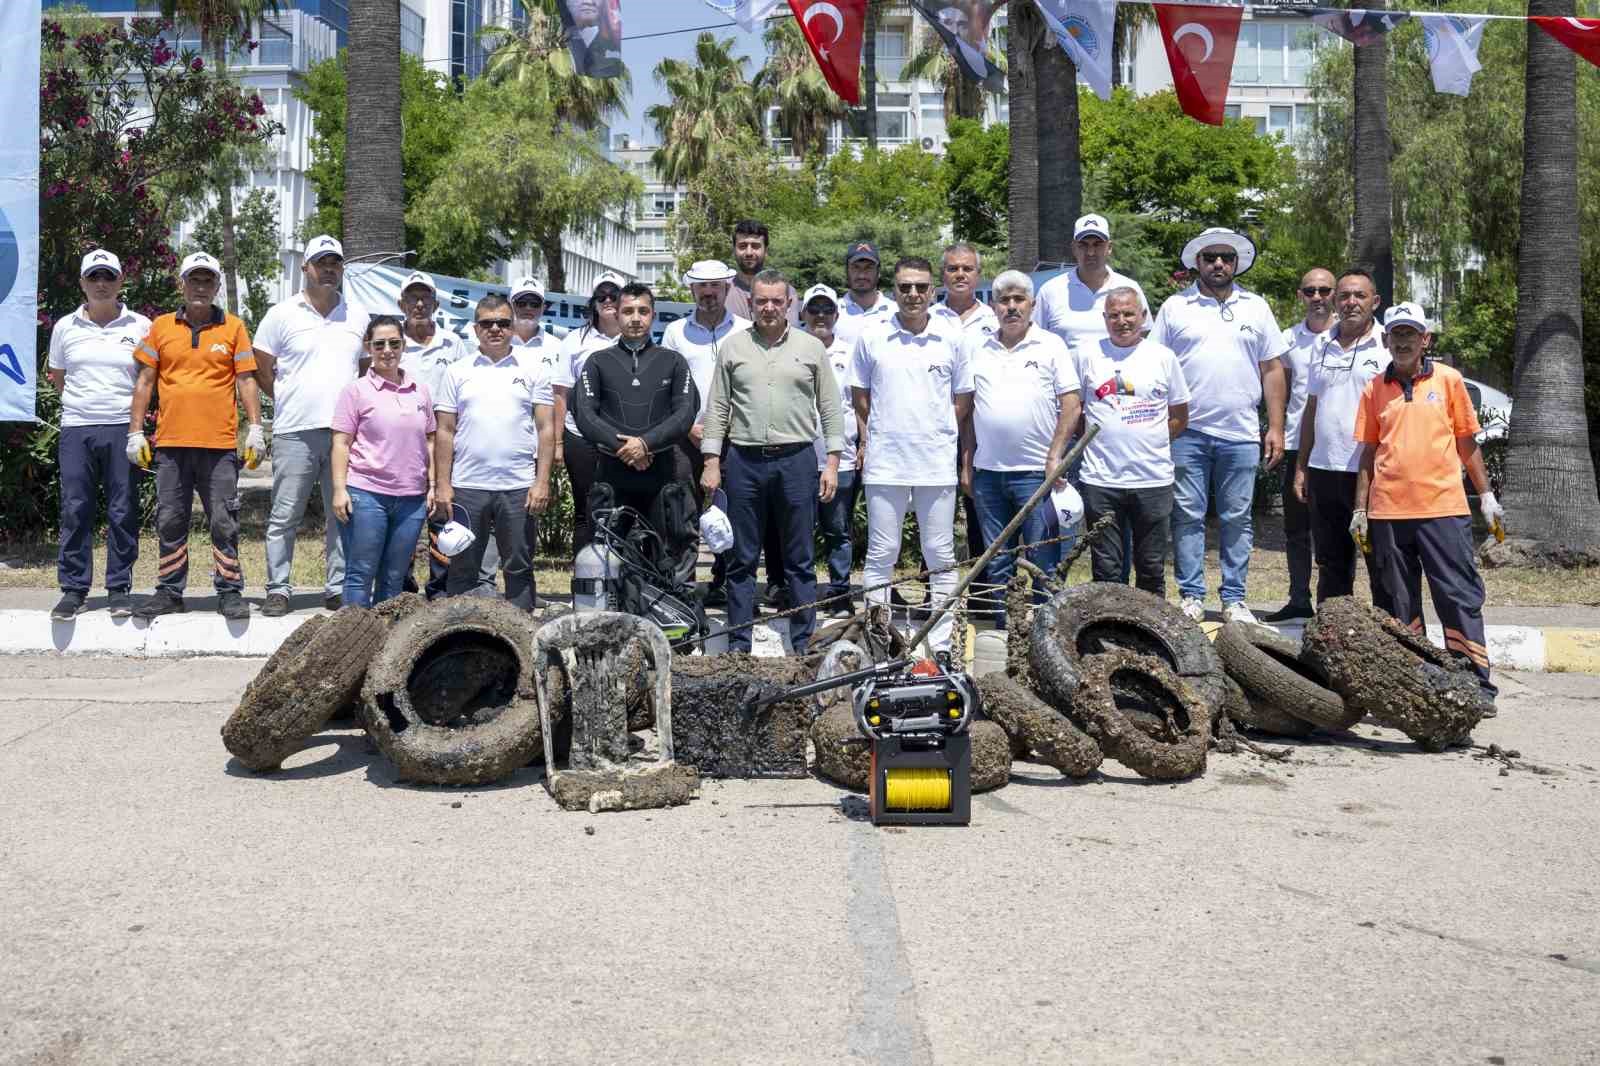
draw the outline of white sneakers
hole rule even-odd
[[[1240,622],[1252,625],[1259,624],[1253,613],[1243,601],[1225,606],[1223,613],[1225,622]]]
[[[1181,602],[1180,607],[1184,615],[1198,625],[1204,620],[1205,610],[1202,599],[1191,597],[1184,597]]]

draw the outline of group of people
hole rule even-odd
[[[511,602],[536,607],[531,551],[557,464],[565,467],[574,492],[574,550],[583,549],[607,515],[624,507],[665,532],[716,506],[733,530],[704,595],[727,603],[733,650],[748,650],[763,553],[768,584],[794,608],[789,635],[800,647],[815,624],[817,535],[828,564],[824,609],[849,613],[852,515],[865,496],[867,602],[888,604],[907,511],[915,512],[933,606],[955,590],[957,497],[966,497],[968,553],[995,541],[1038,491],[1077,486],[1086,529],[1112,516],[1090,547],[1093,579],[1128,582],[1163,596],[1169,547],[1184,614],[1204,618],[1207,511],[1219,519],[1222,618],[1254,623],[1246,598],[1257,468],[1282,466],[1292,595],[1269,622],[1310,616],[1312,554],[1320,567],[1315,600],[1351,593],[1357,558],[1367,551],[1373,600],[1408,625],[1421,626],[1420,577],[1427,573],[1449,645],[1489,677],[1463,467],[1491,521],[1500,514],[1474,441],[1479,426],[1459,374],[1426,357],[1429,324],[1415,304],[1396,304],[1379,321],[1376,285],[1364,270],[1310,270],[1300,284],[1305,320],[1281,331],[1265,299],[1237,284],[1256,256],[1248,236],[1222,227],[1200,232],[1181,253],[1193,281],[1152,314],[1139,282],[1114,270],[1108,220],[1090,213],[1074,225],[1074,266],[1040,286],[1014,269],[994,277],[988,304],[977,299],[982,266],[977,249],[953,243],[937,265],[912,256],[893,264],[891,293],[879,291],[882,263],[871,241],[852,242],[843,253],[848,292],[814,284],[801,295],[785,274],[767,267],[768,227],[741,221],[732,233],[734,266],[701,260],[684,276],[695,306],[653,343],[654,297],[649,286],[608,273],[592,289],[585,324],[558,341],[542,327],[545,289],[532,277],[476,303],[470,344],[436,324],[437,294],[429,274],[412,273],[397,293],[397,315],[357,315],[342,299],[343,253],[337,239],[317,236],[306,249],[302,292],[270,309],[253,338],[216,303],[221,267],[204,252],[189,256],[178,271],[183,306],[151,323],[120,304],[121,264],[105,249],[83,257],[84,305],[54,327],[50,374],[63,395],[60,619],[74,616],[91,586],[96,492],[110,501],[106,582],[111,612],[151,618],[182,609],[193,494],[210,520],[219,611],[246,618],[237,545],[238,471],[266,455],[259,394],[273,397],[272,502],[267,529],[267,616],[290,611],[295,532],[317,485],[327,514],[325,605],[376,603],[412,586],[412,561],[426,525],[429,597],[493,591],[497,573]],[[128,600],[139,516],[131,466],[156,469],[160,561],[156,594],[135,609]],[[1038,567],[1053,568],[1075,536],[1049,505],[1029,512],[1012,540]],[[986,586],[1003,586],[1016,564],[1008,551],[988,563]],[[1069,470],[1063,460],[1090,425],[1099,428]],[[160,396],[154,442],[143,431],[151,396]],[[935,650],[950,643],[949,614],[929,637]]]

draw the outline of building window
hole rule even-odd
[[[920,109],[920,132],[923,137],[943,137],[946,132],[946,127],[943,102],[941,99],[924,97]]]
[[[902,74],[907,58],[907,29],[903,28],[882,28],[878,31],[876,60],[878,78],[891,82],[902,80]]]
[[[426,18],[403,3],[400,8],[400,31],[401,47],[403,51],[419,58],[424,56]]]
[[[1235,104],[1227,104],[1224,108],[1224,119],[1238,119],[1242,117],[1241,105]]]
[[[479,32],[484,26],[483,0],[451,0],[451,50],[450,71],[453,78],[464,79],[477,78],[482,72],[485,60],[485,50],[479,39]]]
[[[910,95],[905,93],[878,93],[878,137],[880,144],[892,145],[905,143],[910,139],[911,127]],[[856,139],[865,139],[867,135],[866,119],[867,111],[858,108],[851,111],[849,118],[849,136]]]
[[[1292,141],[1294,136],[1294,108],[1289,105],[1273,105],[1269,107],[1268,122],[1268,132],[1281,137],[1286,141]]]
[[[1234,84],[1280,86],[1303,86],[1314,59],[1316,37],[1313,26],[1272,20],[1254,19],[1241,24],[1231,79]]]

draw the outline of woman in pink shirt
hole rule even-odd
[[[425,384],[409,379],[400,366],[405,343],[398,316],[373,316],[365,330],[365,347],[372,364],[369,372],[343,389],[334,412],[332,455],[333,507],[339,521],[346,565],[343,599],[346,605],[370,606],[399,594],[410,568],[424,520],[433,507],[434,470],[432,445],[435,431],[434,403]]]

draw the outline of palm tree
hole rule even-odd
[[[755,76],[754,85],[764,109],[768,105],[778,108],[778,126],[792,141],[794,155],[804,160],[813,153],[825,152],[830,128],[833,122],[848,116],[849,106],[832,90],[811,54],[797,23],[791,18],[770,23],[764,35],[768,56],[767,62]]]
[[[1156,21],[1154,7],[1144,4],[1118,4],[1116,8],[1113,33],[1112,68],[1112,88],[1123,86],[1122,74],[1125,58],[1135,46],[1143,29]]]
[[[1045,29],[1032,0],[1009,0],[1007,38],[1009,115],[1008,266],[1031,272],[1039,261],[1039,227],[1040,185],[1036,96],[1037,77],[1032,63],[1036,46]]]
[[[941,37],[929,27],[923,26],[918,31],[919,48],[904,65],[902,78],[906,80],[926,79],[941,85],[945,115],[978,120],[983,115],[983,88],[964,75],[959,63],[949,53]]]
[[[1040,118],[1038,140],[1039,202],[1038,209],[1039,259],[1064,263],[1071,259],[1072,227],[1081,210],[1082,182],[1079,149],[1079,108],[1075,65],[1051,33],[1043,33],[1033,58],[1036,75],[1036,108]]]
[[[882,5],[873,3],[868,5],[865,18],[862,62],[863,72],[861,80],[865,94],[864,102],[868,150],[874,152],[878,149],[877,58],[877,35]]]
[[[734,38],[717,39],[710,33],[701,33],[696,40],[694,62],[670,58],[662,60],[654,70],[655,79],[668,93],[668,103],[653,105],[645,111],[662,143],[652,159],[665,183],[685,185],[699,175],[725,144],[737,141],[741,132],[762,136],[761,111],[757,94],[744,75],[747,59],[733,56]]]
[[[1517,533],[1540,540],[1584,547],[1600,546],[1600,508],[1587,430],[1581,309],[1580,247],[1577,160],[1578,131],[1574,56],[1565,46],[1529,24],[1525,73],[1524,161],[1522,185],[1512,414],[1506,467],[1508,523]],[[1530,0],[1529,15],[1574,16],[1573,0]]]
[[[377,253],[395,253],[405,248],[400,71],[400,25],[398,0],[351,0],[347,56],[347,109],[345,171],[347,178],[344,202],[344,246],[347,258]]]
[[[1386,34],[1370,45],[1355,46],[1353,82],[1353,174],[1354,202],[1352,242],[1355,260],[1372,271],[1383,307],[1393,303],[1394,273],[1392,234],[1392,194],[1389,169],[1391,148],[1387,101],[1388,40]],[[1385,0],[1379,0],[1373,8],[1387,7]]]
[[[487,59],[486,74],[494,84],[510,82],[539,103],[550,102],[557,121],[569,123],[585,130],[592,130],[623,110],[633,87],[631,77],[626,70],[611,79],[580,76],[572,59],[554,0],[526,0],[524,22],[518,32],[507,36],[502,29],[493,32],[501,41]]]
[[[227,76],[229,43],[247,37],[251,26],[267,13],[277,13],[280,0],[160,0],[160,11],[164,18],[179,20],[195,27],[200,34],[200,51],[209,55],[219,75]],[[220,159],[214,177],[222,244],[220,259],[223,269],[228,311],[239,313],[239,260],[232,189],[240,176],[240,158],[235,157]]]

